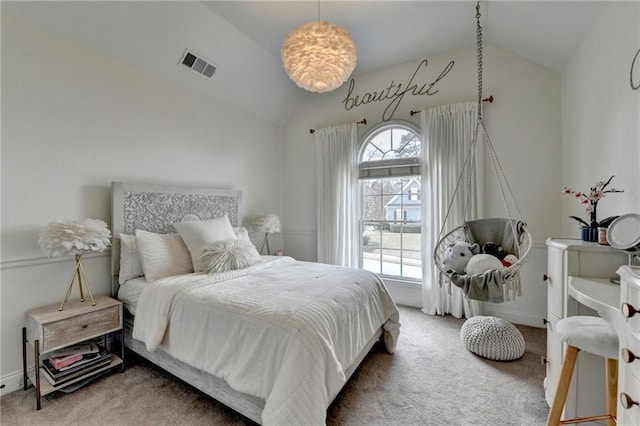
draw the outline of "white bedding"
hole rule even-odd
[[[235,390],[265,399],[262,421],[265,425],[300,424],[324,424],[328,404],[346,381],[344,373],[378,329],[383,325],[385,345],[390,353],[395,350],[400,325],[398,311],[382,281],[376,276],[365,271],[322,264],[299,262],[287,257],[264,257],[259,263],[241,270],[218,274],[190,274],[164,278],[148,284],[141,293],[136,309],[133,337],[144,342],[150,352],[158,347],[180,361],[225,379]]]
[[[137,303],[142,292],[148,283],[144,277],[138,277],[126,281],[119,286],[117,297],[119,300],[123,302],[124,306],[132,315],[136,314]]]

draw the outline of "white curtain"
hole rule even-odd
[[[358,192],[358,156],[357,123],[347,123],[317,130],[315,134],[317,213],[317,256],[319,262],[351,267],[358,267],[358,247],[359,241],[358,218],[359,203]]]
[[[423,228],[422,248],[423,258],[423,312],[434,315],[451,314],[456,317],[470,317],[481,314],[481,303],[467,299],[459,288],[449,283],[447,277],[439,272],[434,263],[433,255],[447,211],[453,198],[453,203],[446,222],[443,235],[465,222],[465,203],[469,202],[466,213],[466,220],[479,218],[481,213],[483,146],[481,138],[476,142],[475,161],[464,168],[465,174],[461,179],[464,164],[475,134],[477,109],[476,103],[471,102],[437,107],[421,112],[422,142],[422,185],[424,194],[422,206]],[[453,194],[460,179],[460,186],[454,198]]]

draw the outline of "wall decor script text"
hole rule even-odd
[[[640,50],[639,48],[635,55],[631,65],[630,76],[630,83],[632,90],[636,90],[640,89]],[[634,73],[638,73],[637,74],[634,79]]]
[[[386,100],[390,101],[383,113],[382,120],[387,121],[391,119],[403,99],[405,94],[410,93],[415,96],[418,95],[425,95],[432,96],[440,91],[433,87],[450,72],[454,65],[454,60],[450,61],[434,81],[430,83],[424,83],[420,87],[418,83],[413,82],[421,68],[427,68],[429,60],[425,59],[420,62],[407,84],[397,83],[393,79],[388,87],[381,90],[382,91],[367,92],[361,95],[353,95],[355,84],[355,79],[351,79],[349,85],[348,93],[346,97],[342,102],[346,111],[372,102],[381,102]]]

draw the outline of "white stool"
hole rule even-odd
[[[566,351],[556,391],[547,422],[547,426],[556,426],[560,424],[568,424],[607,419],[607,426],[614,426],[616,422],[617,365],[618,351],[618,338],[615,330],[609,322],[601,317],[581,316],[574,316],[560,320],[557,324],[557,332],[567,345]],[[606,397],[608,413],[604,415],[562,420],[560,420],[565,403],[578,353],[580,350],[601,356],[606,359],[606,374],[607,378]]]

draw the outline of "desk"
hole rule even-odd
[[[597,308],[606,315],[607,310],[598,305],[590,305],[596,308],[596,312],[589,306],[590,300],[585,300],[586,305],[575,299],[582,297],[575,293],[570,293],[569,277],[592,277],[603,280],[598,284],[608,286],[607,280],[613,276],[620,265],[627,263],[628,257],[625,253],[612,247],[578,240],[558,239],[548,239],[548,271],[544,278],[547,284],[547,346],[545,362],[546,367],[545,394],[548,404],[552,404],[561,369],[564,350],[564,344],[556,329],[557,322],[567,317],[577,315],[597,315]],[[579,358],[574,371],[575,380],[569,392],[565,406],[565,414],[567,418],[595,415],[606,412],[606,406],[602,391],[604,384],[605,370],[602,358],[590,353],[583,353]],[[601,301],[602,297],[597,294],[588,296],[595,301]],[[611,309],[620,307],[617,299],[611,304]]]
[[[612,283],[607,278],[600,278],[569,276],[568,287],[569,295],[582,304],[596,311],[602,317],[609,321],[614,327],[619,336],[623,332],[624,320],[620,312],[620,286]]]

